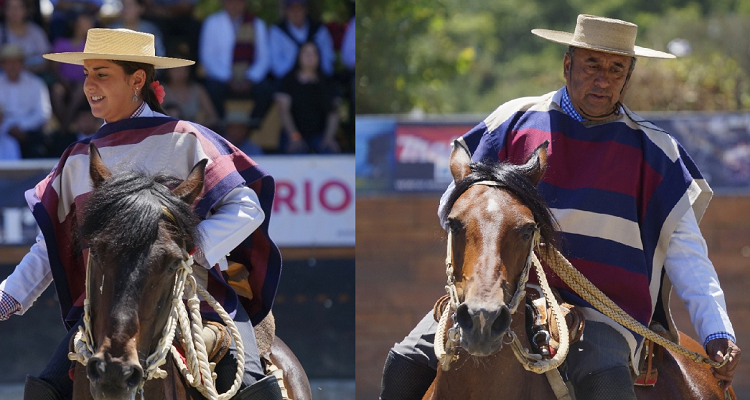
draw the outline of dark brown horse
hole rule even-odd
[[[135,399],[141,393],[144,399],[204,399],[193,389],[189,389],[171,354],[167,355],[166,362],[161,368],[167,372],[167,378],[144,380],[147,376],[146,359],[158,349],[171,309],[171,299],[176,275],[189,251],[199,245],[197,231],[198,217],[192,212],[191,204],[202,193],[206,161],[199,162],[183,182],[167,177],[151,177],[136,171],[113,176],[102,161],[93,143],[90,147],[90,174],[94,188],[88,200],[81,226],[81,236],[89,244],[89,296],[91,321],[90,330],[94,345],[86,366],[76,363],[74,386],[74,399]],[[295,356],[277,337],[271,347],[271,361],[284,372],[284,382],[293,399],[311,399],[309,384],[304,371]]]
[[[510,346],[504,346],[509,330],[516,333],[523,347],[531,348],[526,332],[526,309],[521,305],[514,314],[508,305],[518,286],[535,234],[550,246],[554,244],[554,224],[549,210],[543,202],[535,188],[546,169],[546,143],[538,148],[524,165],[472,163],[466,150],[456,141],[449,161],[456,188],[448,203],[449,236],[457,295],[460,302],[455,311],[456,322],[461,331],[456,359],[447,371],[440,370],[424,399],[556,399],[546,376],[526,371],[516,358]],[[638,399],[726,399],[708,367],[665,351],[663,359],[655,361],[659,376],[655,387],[635,387]],[[703,353],[701,346],[683,334],[681,344],[694,351]],[[436,342],[446,338],[436,337]]]

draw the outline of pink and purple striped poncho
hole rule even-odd
[[[244,265],[248,271],[248,280],[254,299],[240,298],[223,277],[217,266],[209,271],[208,289],[230,313],[235,311],[239,300],[244,305],[254,324],[260,321],[271,309],[278,284],[281,267],[280,252],[268,234],[272,205],[275,191],[274,180],[251,159],[217,134],[202,126],[165,117],[127,119],[104,125],[92,138],[77,142],[68,147],[56,166],[46,178],[26,193],[27,201],[47,243],[50,263],[64,321],[68,329],[80,319],[85,291],[85,255],[76,239],[77,218],[76,211],[81,208],[91,189],[89,174],[88,142],[94,142],[99,149],[103,159],[112,172],[135,169],[154,174],[166,174],[184,179],[198,161],[208,158],[204,191],[194,207],[200,218],[206,218],[214,205],[235,187],[244,183],[257,194],[266,217],[261,226],[229,255],[229,259]]]

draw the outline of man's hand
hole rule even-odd
[[[741,357],[741,350],[735,343],[728,339],[724,338],[717,338],[708,342],[706,346],[707,355],[713,360],[719,362],[723,361],[724,355],[729,353],[729,360],[727,364],[720,368],[711,368],[713,376],[721,380],[723,390],[726,390],[732,383],[734,373]]]

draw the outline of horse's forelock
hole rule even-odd
[[[105,241],[112,250],[132,257],[148,248],[157,238],[159,221],[165,217],[164,208],[169,211],[169,220],[174,226],[174,231],[182,241],[188,241],[197,237],[196,228],[198,221],[189,206],[175,197],[163,183],[180,182],[174,178],[166,177],[152,177],[140,172],[130,172],[113,177],[91,193],[84,211],[84,218],[81,230],[83,238],[89,240]]]
[[[446,219],[459,197],[477,182],[486,181],[498,182],[507,190],[517,196],[522,203],[530,209],[540,229],[540,235],[543,242],[553,246],[556,242],[556,234],[557,224],[552,214],[536,188],[525,174],[523,168],[517,165],[508,163],[475,162],[470,165],[471,173],[458,183],[449,197],[443,211],[442,220]]]

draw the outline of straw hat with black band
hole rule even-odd
[[[83,65],[85,60],[96,59],[133,62],[151,64],[157,69],[175,68],[192,65],[194,61],[182,59],[156,56],[155,51],[154,37],[152,34],[123,29],[92,28],[88,30],[85,45],[83,52],[50,53],[42,56],[49,60],[70,64]]]
[[[572,46],[601,52],[634,57],[661,58],[666,59],[676,57],[672,54],[634,45],[637,34],[637,25],[632,23],[620,20],[584,14],[580,14],[577,19],[577,24],[573,33],[543,29],[534,29],[530,31],[535,35],[551,41]]]

